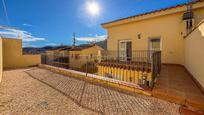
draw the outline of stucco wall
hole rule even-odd
[[[183,32],[184,24],[182,20],[182,18],[183,12],[179,12],[177,13],[155,17],[133,22],[119,25],[110,27],[107,28],[108,32],[108,40],[107,44],[108,50],[118,50],[118,41],[121,40],[131,40],[132,42],[132,49],[135,50],[148,50],[148,42],[149,38],[161,37],[162,62],[164,63],[182,64],[184,64],[184,41],[182,33]],[[200,8],[195,10],[194,9],[195,24],[196,24],[201,21],[202,18],[203,20],[204,14],[204,8]],[[140,34],[142,39],[138,39],[138,34]]]
[[[17,68],[32,66],[40,64],[41,59],[40,55],[23,55],[22,52],[22,40],[18,39],[8,39],[4,38],[2,39],[3,41],[3,67],[4,69]]]
[[[188,70],[196,79],[202,86],[203,88],[204,86],[204,23],[202,23],[199,27],[190,34],[189,35],[185,40],[185,66]]]
[[[3,70],[3,62],[2,59],[3,61],[2,50],[2,39],[0,37],[0,82],[1,82]]]
[[[91,47],[83,50],[77,51],[71,51],[69,52],[71,59],[70,57],[69,65],[72,69],[72,67],[75,68],[81,68],[85,63],[86,65],[87,59],[86,55],[87,56],[89,56],[88,61],[91,62],[89,61],[94,61],[94,60],[98,54],[99,49],[100,50],[102,50],[100,51],[105,50],[100,47],[96,45],[96,46]],[[80,58],[79,56],[79,59],[75,59],[75,55],[78,54],[79,54]],[[93,58],[90,59],[90,55],[92,54]],[[73,54],[73,58],[72,56]]]

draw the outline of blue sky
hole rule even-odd
[[[0,25],[14,27],[29,35],[23,37],[29,37],[27,39],[23,38],[24,46],[34,46],[39,47],[49,45],[54,45],[61,44],[72,45],[72,33],[75,32],[78,39],[77,44],[85,43],[92,39],[98,38],[98,39],[106,37],[106,31],[101,27],[101,23],[102,23],[126,17],[159,9],[184,3],[188,0],[4,0],[6,6],[8,17],[8,21],[4,10],[2,2],[0,0]],[[93,16],[89,14],[85,7],[87,2],[93,1],[99,4],[100,10],[98,15]]]

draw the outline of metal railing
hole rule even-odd
[[[124,52],[112,51],[101,52],[101,55],[82,55],[78,54],[68,55],[52,55],[42,54],[41,58],[42,62],[40,63],[63,68],[64,68],[78,71],[88,73],[95,74],[101,76],[109,77],[109,78],[137,84],[152,87],[154,83],[155,79],[159,73],[161,68],[161,52],[159,51],[149,51],[142,50],[138,51],[132,51],[130,57],[127,55],[122,55],[125,54]],[[151,79],[147,80],[150,75],[151,75]]]
[[[45,64],[64,68],[69,68],[69,56],[67,55],[55,55],[57,54],[53,55],[41,54],[41,64]]]

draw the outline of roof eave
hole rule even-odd
[[[167,8],[162,9],[153,11],[152,12],[148,12],[143,14],[135,15],[137,16],[132,16],[125,18],[120,19],[113,21],[101,24],[101,25],[104,29],[108,29],[107,28],[119,25],[133,22],[142,20],[151,18],[165,15],[181,12],[184,12],[186,9],[185,4],[179,4],[181,5],[174,6]],[[204,7],[204,1],[196,1],[198,2],[193,2],[194,6],[196,4],[193,9],[200,8],[200,7]],[[201,5],[198,5],[198,3],[201,3]],[[181,8],[177,10],[176,9],[176,8]],[[165,13],[166,12],[168,13]]]

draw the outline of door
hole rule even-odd
[[[126,42],[126,53],[127,61],[131,61],[132,57],[132,42]]]
[[[161,47],[160,38],[156,38],[148,40],[150,41],[149,46],[149,50],[158,51],[162,50],[161,49]]]
[[[120,41],[119,44],[119,59],[122,61],[130,61],[132,57],[132,42],[130,41]]]
[[[147,57],[148,61],[152,62],[150,61],[152,61],[152,56],[154,51],[160,51],[161,49],[161,42],[160,38],[152,38],[154,39],[149,39],[149,48],[150,52],[148,52],[148,59]]]

